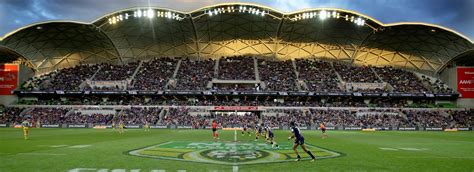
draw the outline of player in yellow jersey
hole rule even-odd
[[[119,133],[122,133],[120,134],[124,133],[124,127],[125,129],[124,122],[121,120],[119,123]]]
[[[21,123],[23,129],[24,139],[27,140],[29,135],[29,130],[30,124],[28,120],[26,120]]]
[[[145,131],[150,131],[150,126],[148,121],[145,121],[144,127]]]

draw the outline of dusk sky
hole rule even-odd
[[[253,0],[235,1],[213,0],[104,0],[0,0],[0,37],[20,27],[39,22],[51,20],[71,20],[85,22],[90,22],[104,15],[115,11],[121,9],[138,6],[151,6],[171,8],[182,11],[190,11],[204,6],[228,2],[249,2],[271,7],[284,12],[289,12],[307,8],[330,7],[352,10],[368,15],[384,23],[405,22],[422,22],[440,25],[450,28],[459,32],[474,40],[474,0],[277,0],[273,1],[267,0]]]

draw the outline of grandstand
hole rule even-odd
[[[275,129],[287,130],[291,121],[295,121],[302,129],[318,130],[321,123],[325,123],[329,130],[359,130],[368,129],[394,131],[415,130],[419,131],[474,130],[474,99],[459,90],[456,70],[458,66],[473,66],[465,59],[472,59],[474,50],[473,41],[457,32],[441,26],[423,23],[403,23],[385,24],[369,16],[352,11],[330,8],[310,9],[287,13],[263,6],[244,3],[227,3],[209,6],[188,12],[152,7],[136,7],[113,12],[88,23],[72,21],[51,21],[34,24],[12,31],[0,40],[0,56],[15,57],[2,62],[20,65],[17,73],[19,85],[9,93],[1,96],[0,127],[14,127],[29,119],[34,126],[49,128],[110,128],[122,121],[127,128],[142,128],[149,124],[152,128],[185,129],[207,129],[214,119],[224,128],[240,128],[247,124],[265,123]]]
[[[169,106],[198,107],[207,107],[208,111],[202,115],[209,115],[214,107],[254,106],[262,109],[274,107],[283,108],[301,107],[308,110],[312,108],[351,108],[355,110],[371,108],[380,109],[402,108],[395,111],[405,118],[414,114],[405,112],[441,109],[451,119],[455,119],[450,110],[463,112],[473,106],[470,102],[462,104],[459,93],[442,81],[450,62],[459,54],[473,48],[472,42],[464,36],[452,30],[440,26],[421,23],[384,24],[368,16],[356,12],[339,9],[312,9],[289,13],[282,13],[270,8],[257,5],[241,3],[229,3],[200,9],[189,13],[157,8],[133,8],[107,14],[91,23],[81,23],[70,21],[58,21],[39,23],[13,31],[0,41],[4,51],[20,57],[13,59],[25,66],[34,73],[23,72],[21,87],[15,90],[15,98],[10,100],[8,107],[23,107],[25,112],[37,112],[36,106],[52,105],[68,107],[67,115],[75,114],[78,109],[67,105],[109,105],[117,109],[120,105],[133,106],[145,106],[165,108]],[[43,43],[52,45],[33,49],[34,45],[39,43],[47,37],[47,41]],[[70,41],[63,44],[55,44],[64,39],[63,33],[68,33]],[[456,127],[457,123],[441,123],[437,126]],[[358,123],[364,128],[371,127],[371,123]],[[407,31],[411,31],[409,39],[404,39]],[[7,123],[19,123],[11,118]],[[311,30],[319,30],[318,34],[312,34]],[[249,28],[267,28],[254,31]],[[19,44],[33,48],[20,48]],[[403,108],[420,108],[407,111]],[[27,35],[32,39],[23,39]],[[260,114],[268,114],[265,110]]]

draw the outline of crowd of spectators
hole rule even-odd
[[[129,109],[125,109],[114,116],[113,121],[114,123],[118,123],[121,121],[126,125],[143,124],[147,123],[151,125],[157,124],[158,123],[160,118],[159,115],[162,109],[162,108],[153,107],[149,107],[141,108],[133,107]]]
[[[34,76],[26,81],[21,85],[21,89],[24,90],[31,90],[29,91],[37,90],[41,90],[45,88],[43,84],[44,81],[49,80],[57,74],[58,72],[56,69],[55,71],[41,75],[37,76]]]
[[[448,116],[446,116],[439,111],[422,111],[408,110],[404,110],[403,113],[406,114],[407,119],[408,117],[409,124],[410,126],[427,127],[449,127],[450,125],[450,120]]]
[[[243,56],[236,56],[232,57],[225,57],[220,59],[219,61],[218,78],[224,80],[255,80],[254,61],[255,60],[251,57]]]
[[[80,86],[86,79],[90,79],[99,68],[99,65],[80,65],[74,67],[60,70],[51,80],[47,89],[52,90],[71,90],[76,91],[80,90]]]
[[[189,59],[183,59],[176,77],[177,79],[176,87],[172,89],[181,90],[206,90],[207,85],[209,81],[211,81],[214,76],[214,71],[215,61],[210,59],[206,60],[201,60],[197,61]]]
[[[202,109],[195,109],[188,107],[171,107],[164,110],[157,107],[133,107],[130,109],[123,109],[118,111],[114,114],[102,114],[98,113],[90,114],[83,114],[78,111],[74,113],[67,113],[72,110],[69,108],[38,108],[26,109],[28,111],[22,115],[19,114],[25,109],[18,108],[4,108],[0,116],[0,124],[11,123],[19,124],[26,119],[30,119],[32,123],[37,125],[58,124],[109,124],[122,122],[126,125],[141,125],[147,123],[151,125],[174,125],[193,126],[193,128],[204,128],[208,127],[211,121],[215,120],[224,127],[241,126],[244,124],[248,124],[252,126],[262,123],[268,126],[288,126],[290,121],[295,121],[301,126],[318,126],[321,122],[330,127],[360,127],[364,128],[385,127],[441,127],[445,128],[464,127],[470,127],[474,124],[473,121],[474,110],[433,110],[429,111],[423,110],[389,109],[369,109],[354,111],[349,110],[325,109],[270,109],[260,114],[253,112],[232,112],[228,113],[208,112]]]
[[[5,123],[20,121],[21,119],[22,118],[18,119],[20,117],[20,113],[24,110],[23,108],[9,107],[3,107],[1,108],[0,117],[0,124],[7,124]]]
[[[473,125],[474,123],[474,118],[473,113],[474,115],[474,110],[470,110],[452,111],[450,110],[445,113],[449,114],[452,117],[451,120],[456,122],[455,123],[450,125],[453,127],[468,127]]]
[[[295,63],[296,63],[298,74],[298,78],[303,80],[306,84],[307,89],[311,91],[324,92],[340,92],[342,91],[339,86],[339,81],[336,73],[331,66],[330,62],[319,61],[307,59],[296,59]]]
[[[27,113],[24,114],[23,118],[25,117],[30,118],[33,123],[40,123],[41,125],[58,124],[64,122],[66,118],[66,113],[71,109],[67,108],[33,108],[32,110]],[[23,119],[19,118],[20,119],[13,122],[20,124],[19,123],[23,122]]]
[[[265,59],[258,56],[257,65],[260,78],[265,84],[268,91],[296,91],[300,88],[307,91],[326,92],[361,92],[380,93],[385,92],[408,93],[454,93],[453,89],[449,88],[441,80],[423,76],[419,78],[412,72],[390,67],[352,66],[336,62],[332,63],[311,59],[295,59],[296,71],[291,60],[280,61],[273,59]],[[143,63],[130,83],[119,83],[115,86],[99,87],[92,88],[88,85],[84,86],[83,90],[164,90],[168,89],[175,90],[201,90],[262,91],[260,84],[251,85],[250,83],[214,83],[211,88],[207,88],[209,81],[215,78],[225,80],[256,80],[254,57],[242,56],[234,56],[232,57],[224,57],[219,60],[219,66],[216,77],[214,69],[217,62],[211,59],[195,60],[183,58],[175,80],[171,80],[177,65],[178,60],[174,58],[164,57],[154,59]],[[26,90],[59,90],[76,91],[81,90],[80,85],[86,80],[90,78],[94,81],[123,81],[131,79],[141,61],[137,61],[122,65],[114,65],[105,63],[92,65],[80,65],[55,71],[39,76],[34,77],[22,84],[21,89]],[[390,85],[383,88],[369,88],[361,90],[360,87],[354,87],[347,85],[343,85],[339,79],[338,74],[344,82],[367,83],[378,83],[385,82]]]
[[[76,113],[68,115],[61,121],[61,123],[68,124],[101,124],[105,125],[106,124],[110,124],[113,119],[114,115],[112,114],[101,114],[97,113],[93,114],[83,114],[79,112],[76,112]]]
[[[384,81],[389,83],[393,88],[393,92],[406,93],[427,93],[428,91],[423,85],[421,81],[416,77],[414,73],[399,69],[398,69],[391,67],[375,67],[373,68],[382,79]]]
[[[380,81],[376,74],[373,72],[370,66],[352,66],[339,63],[333,63],[333,65],[335,69],[340,75],[342,79],[346,82],[376,83],[380,83]]]
[[[296,77],[293,66],[291,60],[279,61],[275,61],[259,59],[258,62],[258,68],[260,76],[260,80],[264,81],[266,85],[266,90],[279,91],[297,91],[296,81]]]
[[[146,62],[144,62],[138,72],[133,81],[133,86],[128,90],[164,90],[166,85],[173,74],[177,64],[177,60],[172,58],[159,58]]]
[[[423,75],[422,78],[422,82],[430,87],[431,87],[433,93],[444,94],[449,94],[454,93],[453,89],[449,88],[445,83],[438,79],[436,79],[433,83],[432,79]]]
[[[425,99],[413,100],[410,104],[407,99],[399,98],[377,97],[369,98],[366,103],[363,98],[351,97],[331,97],[311,99],[300,99],[290,98],[285,100],[260,98],[261,99],[240,97],[240,99],[229,99],[221,98],[217,99],[213,98],[209,99],[202,98],[184,99],[164,99],[161,97],[154,97],[148,98],[141,96],[132,96],[116,95],[114,96],[89,96],[69,97],[61,99],[50,99],[28,100],[22,99],[16,103],[18,104],[31,105],[109,105],[152,105],[175,106],[277,106],[300,107],[374,107],[397,108],[433,108],[438,107],[434,101]]]
[[[101,68],[97,74],[96,74],[92,80],[97,81],[117,81],[129,79],[133,74],[139,64],[139,62],[132,62],[127,64],[121,65],[114,65],[106,63],[100,64],[100,68]]]

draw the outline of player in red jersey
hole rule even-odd
[[[324,139],[328,137],[326,133],[326,128],[324,124],[324,123],[321,122],[320,125],[320,129],[322,133],[322,138]]]
[[[212,129],[214,141],[217,141],[219,139],[217,129],[217,125],[218,127],[216,120],[213,120],[212,125]]]

